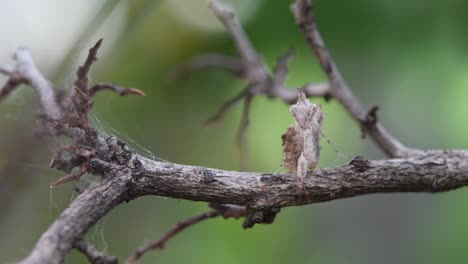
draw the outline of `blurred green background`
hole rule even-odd
[[[91,119],[99,130],[123,138],[142,154],[159,156],[173,162],[235,170],[240,169],[235,140],[241,107],[237,106],[216,126],[204,127],[203,122],[226,100],[242,89],[245,83],[220,70],[199,71],[182,80],[172,80],[169,75],[174,68],[194,55],[210,52],[236,54],[232,41],[219,22],[210,13],[204,0],[69,1],[51,0],[37,1],[2,1],[0,13],[6,22],[0,25],[3,40],[0,46],[1,63],[11,62],[10,56],[18,45],[29,47],[39,66],[58,87],[70,89],[76,67],[83,60],[88,48],[100,37],[105,37],[104,45],[90,79],[95,82],[112,82],[145,90],[146,97],[119,97],[108,92],[99,95]],[[432,0],[361,0],[357,1],[315,0],[315,12],[322,35],[349,85],[366,106],[380,105],[379,118],[394,135],[410,146],[421,148],[467,148],[468,68],[467,0],[438,1]],[[459,263],[467,260],[465,245],[468,241],[467,190],[461,189],[443,194],[392,194],[372,195],[282,210],[273,225],[261,225],[249,230],[241,230],[241,220],[212,219],[188,229],[169,242],[163,251],[146,254],[140,263],[441,263]],[[26,255],[40,235],[74,197],[70,184],[49,190],[49,183],[61,175],[47,166],[56,142],[34,138],[33,132],[38,101],[29,87],[24,87],[0,103],[0,235],[0,263],[13,263]],[[207,210],[206,204],[156,197],[143,197],[113,209],[87,236],[100,249],[124,259],[145,242],[159,237],[178,221]],[[296,48],[296,57],[291,61],[287,84],[293,88],[311,81],[321,82],[326,78],[305,43],[288,8],[291,1],[259,1],[231,1],[254,45],[270,68],[288,47]],[[293,121],[288,112],[288,106],[277,100],[258,97],[253,100],[250,126],[248,130],[249,159],[248,170],[274,173],[281,159],[281,135]],[[339,104],[314,98],[313,102],[322,104],[325,112],[324,132],[339,150],[350,156],[360,155],[373,159],[384,158],[383,154],[369,141],[360,139],[360,131]],[[336,166],[345,162],[323,141],[320,167]],[[67,263],[85,263],[85,257],[73,251]]]

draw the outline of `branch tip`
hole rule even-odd
[[[99,49],[101,46],[103,40],[101,37],[96,43],[93,47],[89,49],[88,55],[83,65],[79,67],[76,74],[77,78],[74,85],[84,93],[88,93],[87,88],[88,90],[88,82],[89,80],[87,76],[90,70],[92,65],[97,59],[97,53]]]
[[[94,97],[98,92],[106,90],[114,91],[116,93],[121,96],[134,95],[143,96],[147,95],[144,92],[136,88],[125,88],[113,83],[99,83],[92,86],[89,90],[89,95],[90,97]]]
[[[249,88],[245,88],[239,93],[235,96],[223,103],[219,108],[216,113],[212,116],[205,122],[205,126],[208,125],[214,124],[220,121],[223,117],[226,112],[230,110],[233,106],[247,95],[246,90]]]

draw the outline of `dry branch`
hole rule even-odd
[[[93,85],[89,90],[89,96],[91,97],[95,96],[98,92],[106,90],[109,90],[114,92],[121,96],[134,95],[145,96],[144,92],[136,88],[125,88],[113,83],[100,83]]]
[[[246,216],[246,212],[244,208],[235,206],[231,206],[214,204],[210,204],[213,210],[200,214],[180,222],[175,225],[165,234],[160,238],[158,240],[152,241],[137,249],[134,254],[127,259],[126,264],[133,264],[137,262],[144,254],[150,251],[157,250],[162,250],[167,242],[171,239],[177,234],[189,227],[198,223],[204,220],[221,216],[225,219],[232,218],[238,219],[238,218]]]
[[[153,161],[133,153],[134,168],[122,171],[97,186],[87,189],[73,201],[41,237],[29,257],[20,263],[62,263],[72,246],[72,242],[83,237],[90,228],[111,209],[123,202],[147,195],[154,195],[188,200],[240,205],[255,211],[264,212],[270,209],[309,204],[374,193],[405,192],[438,192],[450,190],[468,185],[468,151],[429,151],[422,155],[408,158],[370,161],[363,159],[355,159],[351,164],[329,169],[320,169],[310,172],[304,183],[305,195],[300,189],[295,176],[286,174],[274,176],[270,174],[228,171],[163,162]]]
[[[76,249],[85,255],[92,264],[116,264],[118,263],[117,258],[113,256],[109,256],[99,251],[92,245],[86,241],[84,240],[80,240],[76,242],[73,245]]]
[[[58,119],[61,115],[61,111],[56,99],[54,90],[51,84],[36,67],[30,54],[29,51],[23,48],[18,48],[14,54],[14,58],[16,62],[15,66],[8,65],[4,65],[0,67],[1,68],[0,72],[9,76],[10,78],[0,91],[0,99],[6,96],[17,87],[20,83],[29,83],[39,96],[44,111],[47,116],[53,119]]]
[[[322,37],[318,29],[315,17],[312,12],[313,7],[310,0],[296,0],[291,6],[291,10],[301,31],[310,47],[315,55],[327,76],[330,86],[329,92],[330,96],[338,100],[361,126],[364,132],[370,135],[376,144],[390,157],[407,157],[421,153],[421,151],[407,147],[395,138],[377,121],[371,126],[364,125],[368,113],[356,97],[352,94],[351,90],[345,81],[327,49]]]
[[[222,69],[227,71],[231,73],[235,76],[244,77],[244,68],[240,59],[221,54],[202,54],[204,55],[194,56],[188,61],[178,66],[173,72],[171,77],[174,79],[179,79],[184,77],[188,75],[192,72],[197,70],[208,69],[206,68]]]
[[[206,124],[212,124],[222,119],[224,114],[240,101],[244,101],[243,111],[238,131],[236,140],[240,154],[241,168],[245,168],[247,152],[246,133],[248,127],[250,106],[254,97],[262,94],[274,98],[278,98],[287,103],[291,103],[295,102],[297,98],[297,94],[295,90],[288,89],[284,84],[287,71],[287,64],[289,59],[293,56],[294,52],[291,48],[282,56],[278,58],[277,64],[272,74],[268,74],[268,70],[261,60],[261,56],[257,53],[246,34],[237,20],[233,12],[227,7],[215,1],[209,3],[209,7],[217,18],[223,23],[234,42],[239,58],[234,58],[220,54],[209,54],[196,56],[181,65],[174,75],[176,76],[184,76],[192,71],[212,67],[228,70],[234,75],[246,80],[248,84],[242,91],[222,104],[218,110],[212,117],[207,120]],[[316,84],[312,83],[304,85],[304,90],[307,95],[328,97],[328,84]]]
[[[99,84],[90,88],[87,75],[96,56],[101,40],[90,50],[87,60],[78,71],[74,90],[70,97],[58,102],[52,85],[36,68],[29,53],[21,48],[15,53],[16,65],[0,65],[0,72],[10,77],[6,90],[0,91],[5,96],[17,86],[11,80],[32,85],[40,97],[44,114],[41,121],[52,136],[67,136],[74,139],[74,145],[58,147],[51,166],[68,174],[74,169],[81,168],[78,174],[71,174],[74,180],[85,171],[100,177],[100,182],[87,188],[77,188],[80,194],[61,214],[42,235],[30,253],[21,263],[63,263],[70,250],[75,247],[92,258],[98,255],[95,249],[82,240],[86,233],[103,217],[118,204],[146,195],[151,195],[214,203],[213,211],[191,219],[174,228],[161,239],[136,252],[138,257],[149,249],[159,248],[181,230],[201,220],[220,215],[224,217],[245,217],[243,228],[250,228],[256,223],[272,223],[281,208],[315,203],[367,194],[395,192],[441,192],[468,185],[468,151],[422,151],[408,148],[389,135],[377,119],[375,107],[368,112],[361,106],[344,81],[326,49],[316,26],[309,1],[297,0],[292,8],[299,26],[328,76],[329,84],[305,85],[304,90],[310,95],[337,98],[382,149],[391,156],[405,158],[370,161],[364,158],[355,158],[347,166],[309,171],[300,187],[295,176],[287,174],[276,175],[247,172],[239,172],[184,165],[149,159],[137,154],[115,137],[101,135],[88,124],[87,115],[92,103],[92,95],[103,89],[111,89],[120,94],[139,94],[139,90],[125,90],[119,86]],[[287,89],[283,84],[287,69],[288,53],[279,59],[273,75],[269,75],[252,46],[231,12],[215,3],[209,5],[233,36],[243,66],[242,73],[249,84],[239,96],[226,105],[224,112],[233,104],[242,99],[246,100],[241,127],[241,135],[248,123],[248,108],[252,97],[261,94],[278,98],[289,103],[297,96],[295,91]],[[235,205],[242,207],[235,213],[228,209]],[[60,154],[66,150],[71,158],[66,159]],[[65,104],[70,101],[74,102],[72,106]]]

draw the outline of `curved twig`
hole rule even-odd
[[[213,210],[195,216],[180,222],[173,226],[170,230],[157,240],[152,241],[137,249],[132,256],[127,259],[126,264],[133,264],[137,262],[144,254],[150,251],[157,250],[162,250],[167,242],[171,239],[176,235],[187,228],[200,222],[204,220],[221,216],[225,219],[232,218],[238,219],[238,218],[246,216],[246,210],[242,207],[223,205],[214,204],[210,204]]]

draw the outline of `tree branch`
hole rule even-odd
[[[366,112],[348,88],[325,48],[310,11],[310,2],[297,0],[293,8],[298,23],[328,76],[330,84],[308,85],[305,90],[325,97],[330,96],[338,99],[385,152],[392,156],[405,158],[372,161],[362,158],[354,158],[350,164],[338,167],[309,171],[303,182],[299,183],[295,175],[282,174],[278,175],[230,171],[151,160],[135,153],[127,147],[125,143],[114,137],[101,135],[88,124],[87,115],[92,103],[90,96],[102,89],[111,89],[119,93],[126,93],[121,87],[97,86],[90,89],[87,75],[96,56],[101,40],[91,49],[85,63],[78,69],[74,92],[71,97],[74,107],[60,108],[51,85],[35,66],[28,52],[23,49],[17,49],[15,66],[1,66],[0,71],[16,80],[29,83],[39,95],[46,116],[42,121],[55,137],[65,135],[75,140],[73,145],[58,148],[51,166],[67,173],[78,167],[83,170],[66,178],[62,178],[61,182],[79,178],[85,171],[100,177],[100,182],[86,189],[80,188],[78,197],[62,213],[42,235],[29,255],[21,263],[63,263],[69,251],[74,247],[81,248],[88,256],[97,253],[81,240],[92,226],[116,206],[141,196],[152,195],[212,203],[214,210],[185,222],[172,230],[160,240],[138,252],[160,247],[178,232],[196,222],[219,215],[226,217],[245,217],[243,228],[250,228],[256,223],[272,223],[281,208],[315,203],[367,194],[395,192],[441,192],[468,185],[468,150],[450,151],[435,150],[425,151],[409,149],[390,136],[377,121],[376,107]],[[246,71],[246,79],[250,82],[239,98],[226,105],[226,109],[240,99],[246,100],[241,130],[248,125],[248,107],[253,96],[260,94],[278,97],[285,101],[291,100],[289,91],[283,84],[287,68],[288,54],[280,58],[273,76],[268,74],[244,33],[230,11],[211,3],[210,6],[231,33]],[[236,208],[242,207],[238,214],[228,214],[228,208]],[[68,155],[61,156],[61,151],[67,151]]]
[[[88,87],[89,77],[88,79],[88,74],[94,62],[97,61],[97,53],[102,43],[103,39],[100,39],[89,51],[88,55],[83,65],[79,67],[76,74],[77,76],[76,80],[74,84],[82,93],[87,93]]]
[[[73,245],[76,249],[85,255],[92,264],[117,264],[118,262],[116,257],[114,256],[109,256],[99,251],[92,245],[86,241],[84,240],[80,240],[76,242]]]
[[[225,54],[202,54],[204,55],[195,56],[178,66],[172,73],[172,79],[179,79],[187,75],[188,75],[194,71],[208,68],[223,69],[231,73],[235,76],[244,77],[244,67],[241,60],[237,58],[224,55]]]
[[[241,26],[237,21],[233,12],[227,7],[216,1],[212,1],[208,5],[214,14],[224,25],[234,41],[237,52],[240,58],[232,58],[224,55],[216,54],[199,55],[193,58],[187,63],[183,64],[175,73],[185,73],[190,72],[194,69],[201,69],[209,67],[218,67],[229,71],[235,75],[246,80],[248,84],[240,93],[224,102],[216,113],[206,122],[209,124],[220,120],[227,111],[240,101],[244,99],[244,105],[242,117],[240,123],[236,142],[237,142],[241,158],[241,168],[245,167],[245,159],[247,146],[245,136],[248,127],[249,107],[253,98],[257,95],[263,94],[272,97],[278,98],[287,103],[292,103],[297,99],[297,95],[296,91],[288,89],[284,84],[287,71],[287,63],[294,53],[292,49],[289,49],[286,54],[278,58],[277,64],[271,76]],[[327,84],[307,84],[304,90],[306,94],[328,98],[329,94]]]
[[[167,241],[180,232],[191,226],[204,220],[216,217],[220,214],[217,210],[212,210],[195,216],[185,220],[178,223],[159,239],[151,242],[137,249],[135,253],[127,259],[126,264],[133,264],[137,262],[146,252],[153,250],[162,250]]]
[[[18,85],[23,82],[29,83],[39,96],[43,108],[46,115],[53,119],[58,119],[61,115],[61,109],[57,103],[54,90],[51,84],[36,67],[30,54],[29,51],[23,48],[18,48],[14,54],[14,58],[16,62],[15,66],[7,65],[0,67],[0,72],[9,76],[10,78],[5,85],[0,91],[0,99],[10,93]]]
[[[369,161],[361,158],[353,160],[350,164],[335,168],[321,169],[310,172],[304,183],[305,194],[294,175],[278,175],[229,171],[154,161],[133,153],[133,168],[125,170],[111,178],[107,178],[97,186],[86,190],[75,199],[71,204],[40,238],[30,255],[20,263],[62,263],[74,242],[82,238],[89,229],[110,210],[119,204],[146,195],[154,195],[189,200],[238,205],[255,210],[265,210],[269,208],[280,208],[321,202],[367,194],[397,192],[438,192],[450,190],[468,185],[468,151],[427,151],[424,155],[402,159],[396,159]]]
[[[167,242],[176,235],[187,228],[204,220],[221,216],[225,219],[232,218],[238,219],[238,218],[246,216],[246,212],[243,208],[234,206],[220,205],[214,204],[210,204],[213,210],[195,216],[180,222],[175,225],[165,234],[160,238],[158,240],[152,241],[141,247],[136,250],[134,254],[127,259],[126,264],[134,264],[146,253],[153,250],[162,250]]]
[[[90,228],[110,210],[119,204],[130,199],[128,195],[132,186],[131,183],[133,178],[129,169],[120,172],[116,177],[104,181],[100,184],[94,187],[87,189],[82,193],[73,201],[41,236],[29,256],[19,263],[44,263],[55,264],[64,263],[65,258],[75,242],[81,240]]]
[[[356,97],[352,94],[351,90],[345,81],[327,49],[319,31],[317,25],[316,20],[312,12],[313,7],[310,0],[296,0],[291,6],[291,10],[296,20],[297,24],[314,54],[318,58],[319,62],[327,76],[330,84],[329,92],[331,96],[339,101],[347,110],[357,122],[361,124],[363,131],[369,134],[376,144],[390,157],[408,157],[414,155],[421,154],[420,150],[410,148],[404,145],[390,134],[377,120],[372,126],[364,126],[368,113]]]
[[[420,156],[401,159],[380,160],[370,161],[363,159],[354,159],[350,164],[335,168],[319,169],[309,172],[304,184],[306,195],[302,195],[302,191],[295,176],[286,174],[278,175],[228,171],[219,170],[208,168],[156,162],[140,157],[144,170],[140,180],[136,183],[137,193],[171,197],[175,198],[224,204],[232,204],[254,208],[269,208],[294,206],[320,202],[366,194],[388,192],[438,192],[454,189],[468,184],[468,151],[429,151]]]
[[[236,20],[234,13],[228,8],[217,2],[212,1],[207,5],[224,25],[229,32],[232,36],[238,53],[244,62],[246,67],[252,69],[256,69],[260,72],[258,72],[260,80],[264,78],[266,74],[263,70],[263,67],[260,58],[251,44],[247,36],[241,27]]]
[[[114,92],[121,96],[134,95],[145,96],[144,92],[136,88],[125,88],[113,83],[98,83],[89,88],[89,96],[92,97],[96,95],[99,91],[109,90]]]

